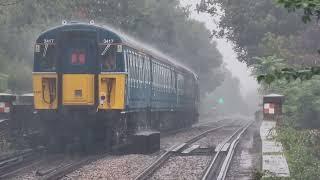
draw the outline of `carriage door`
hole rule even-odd
[[[94,105],[95,103],[94,93],[95,81],[95,75],[97,71],[97,39],[96,32],[90,31],[68,31],[63,33],[63,37],[61,53],[62,71],[62,81],[63,105]]]

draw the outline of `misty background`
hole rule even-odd
[[[255,78],[252,74],[252,69],[247,67],[246,63],[241,62],[237,59],[237,55],[233,48],[233,44],[225,38],[219,38],[213,37],[213,41],[217,42],[217,48],[222,55],[223,59],[223,67],[226,75],[222,85],[218,87],[215,91],[209,93],[202,103],[202,114],[210,114],[211,111],[214,111],[220,115],[227,115],[235,113],[242,114],[252,114],[260,108],[258,106],[261,101],[261,97],[258,93],[258,84]],[[196,6],[201,1],[197,0],[181,0],[181,6],[191,8],[191,18],[204,23],[207,28],[212,31],[218,31],[219,29],[218,24],[220,20],[220,16],[214,16],[214,17],[210,14],[197,11]],[[224,98],[224,104],[219,104],[219,99]],[[216,7],[220,13],[222,13],[218,4]]]
[[[191,1],[167,0],[95,0],[91,1],[83,0],[73,1],[59,0],[55,1],[45,0],[25,0],[14,5],[0,7],[0,53],[0,74],[8,74],[8,89],[0,89],[0,90],[15,93],[24,93],[33,91],[31,78],[33,59],[33,48],[36,37],[42,32],[47,29],[61,24],[62,20],[88,22],[92,19],[98,24],[106,24],[120,30],[141,41],[146,43],[175,58],[193,69],[199,75],[201,92],[201,113],[211,116],[239,113],[249,114],[257,110],[257,85],[246,66],[238,61],[231,44],[224,39],[218,39],[210,38],[212,30],[217,28],[214,21],[219,21],[203,13],[198,14],[195,10],[197,0]]]

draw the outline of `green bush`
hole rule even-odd
[[[319,150],[318,147],[319,136],[314,134],[309,130],[297,130],[289,126],[284,126],[277,130],[278,133],[277,138],[283,145],[285,149],[285,155],[287,159],[290,171],[291,179],[304,179],[309,180],[318,179],[320,176],[320,170],[319,172],[320,165],[320,161],[317,156]]]

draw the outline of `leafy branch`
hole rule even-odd
[[[306,80],[310,80],[313,76],[318,75],[320,75],[320,67],[308,67],[310,68],[306,68],[299,70],[292,68],[284,68],[280,70],[275,70],[270,73],[257,76],[257,80],[259,83],[264,82],[268,84],[269,84],[277,80],[285,79],[286,80],[289,82],[293,80],[295,80],[299,79],[302,81]]]
[[[319,21],[320,17],[320,1],[318,0],[275,0],[277,3],[284,6],[284,8],[288,9],[289,12],[294,12],[298,9],[302,9],[304,13],[304,14],[302,17],[303,22],[305,22],[306,23],[311,21],[312,17],[312,16],[316,16],[318,19]]]
[[[18,0],[14,1],[11,1],[13,2],[7,1],[0,1],[0,6],[8,6],[17,4],[22,2],[25,0]]]

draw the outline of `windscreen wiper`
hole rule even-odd
[[[111,46],[111,44],[107,44],[104,50],[101,54],[103,57],[105,55]]]
[[[46,56],[49,45],[49,43],[45,42],[44,44],[45,48],[44,46],[43,57],[45,57]]]

